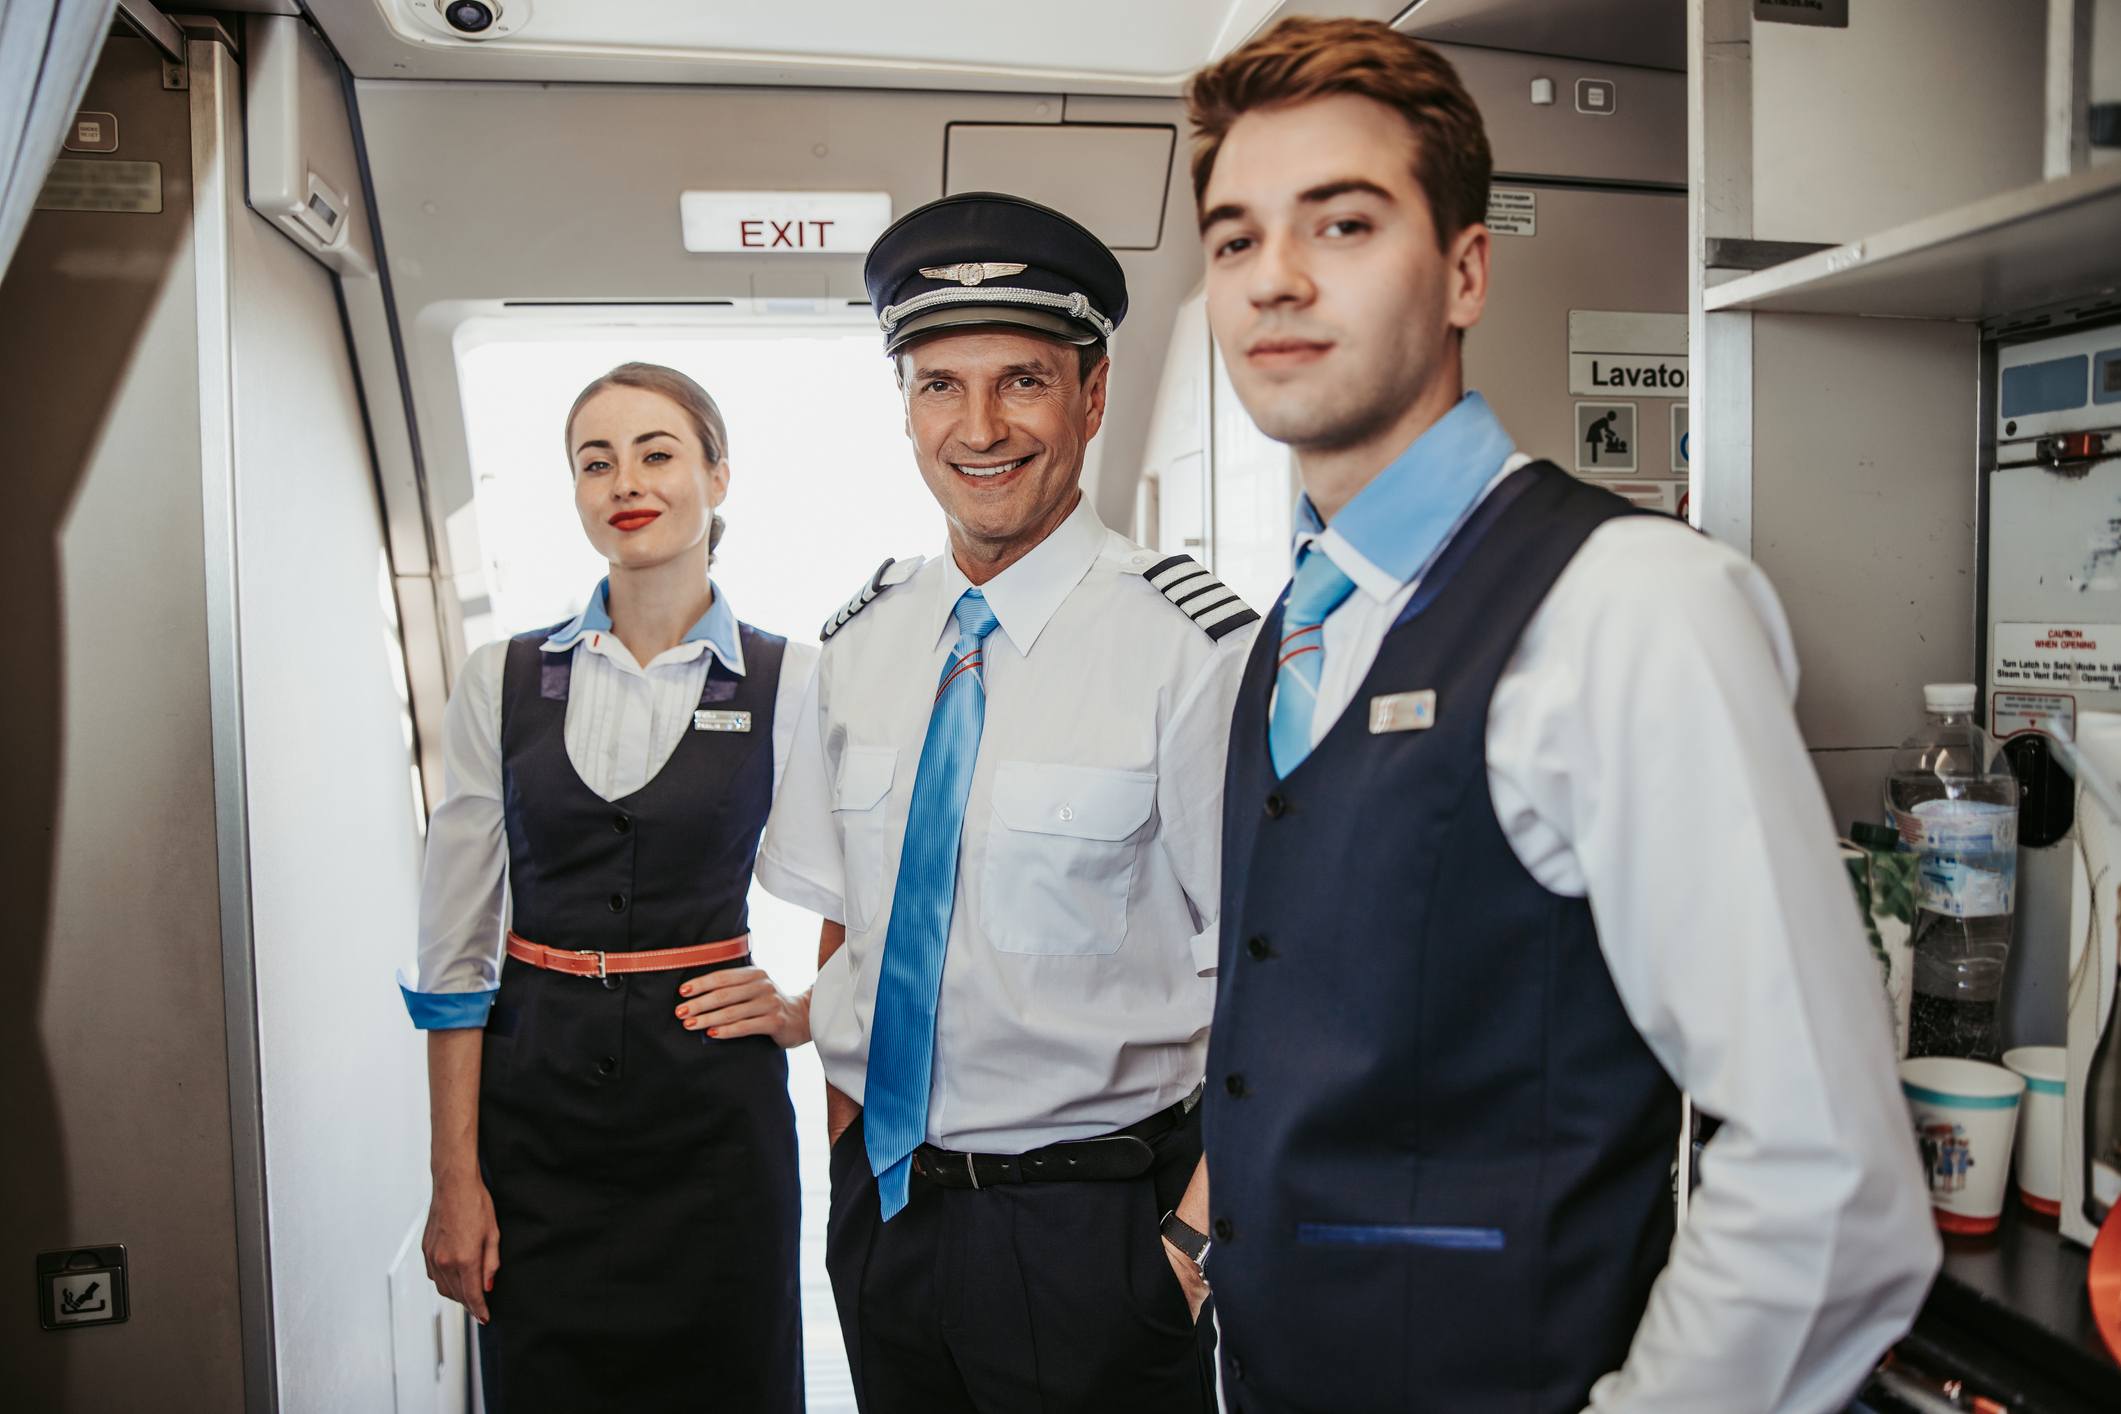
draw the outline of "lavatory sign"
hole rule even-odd
[[[1688,334],[1685,314],[1571,310],[1569,314],[1570,393],[1576,396],[1683,398],[1688,396]]]
[[[892,198],[886,192],[723,191],[682,191],[680,209],[684,248],[692,252],[776,255],[863,254],[892,221]]]

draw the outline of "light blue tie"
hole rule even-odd
[[[925,1140],[939,990],[953,908],[961,830],[983,726],[982,642],[998,621],[979,589],[969,589],[953,609],[960,633],[941,676],[914,784],[872,1018],[863,1117],[865,1146],[877,1181],[883,1220],[894,1217],[908,1202],[910,1155]]]
[[[1275,700],[1269,730],[1270,757],[1278,777],[1286,778],[1312,751],[1312,725],[1324,655],[1322,626],[1325,618],[1347,598],[1355,585],[1316,545],[1307,549],[1299,565],[1284,607],[1278,658]]]

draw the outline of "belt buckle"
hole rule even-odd
[[[595,976],[601,980],[607,976],[606,967],[606,953],[599,951],[584,951],[577,952],[577,956],[585,958],[594,958],[596,965]]]
[[[974,1190],[978,1191],[980,1187],[974,1162],[974,1155],[967,1151],[964,1155],[968,1174]]]

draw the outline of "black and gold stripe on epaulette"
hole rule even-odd
[[[820,631],[820,641],[828,639],[878,597],[884,587],[883,578],[897,561],[888,557],[875,573],[853,597],[825,622]]]
[[[1214,640],[1258,620],[1261,616],[1199,563],[1187,555],[1175,555],[1145,570],[1143,578],[1189,617]]]

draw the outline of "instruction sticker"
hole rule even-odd
[[[2121,625],[2030,623],[2000,623],[1995,626],[1991,683],[1998,687],[2069,687],[2099,691],[2121,690]]]
[[[1536,191],[1528,189],[1490,188],[1485,224],[1492,234],[1530,237],[1536,235]]]
[[[2065,741],[2074,741],[2075,698],[2067,694],[2041,694],[1998,691],[1992,694],[1990,728],[1994,737],[2005,738],[2037,732]]]
[[[1638,467],[1636,425],[1637,404],[1633,403],[1601,403],[1579,402],[1575,404],[1576,422],[1576,470],[1580,473],[1635,473]]]
[[[1671,471],[1684,474],[1690,471],[1690,404],[1685,401],[1675,401],[1670,408],[1671,433],[1670,437]]]

